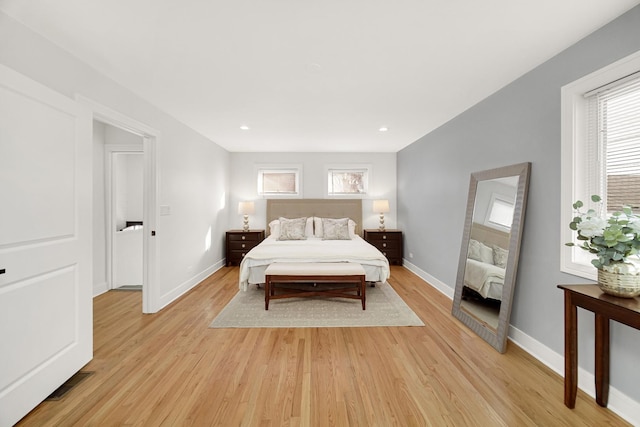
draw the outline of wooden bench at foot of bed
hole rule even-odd
[[[362,301],[362,309],[365,310],[366,292],[365,272],[361,264],[344,262],[336,263],[274,263],[269,265],[265,271],[265,310],[269,309],[269,300],[274,299],[314,296],[325,296],[358,299]],[[316,287],[318,283],[324,284],[333,283],[346,285],[339,288],[324,289]],[[276,284],[301,284],[305,287],[281,287]],[[282,292],[276,294],[276,289]]]

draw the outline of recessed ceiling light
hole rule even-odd
[[[249,126],[245,125],[241,125],[240,128],[242,130],[249,130],[250,128]]]
[[[386,127],[380,127],[379,130],[379,132],[384,132],[388,131],[388,128]]]

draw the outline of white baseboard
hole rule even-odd
[[[94,298],[108,291],[109,290],[106,281],[104,282],[95,284],[94,282],[93,287],[93,296]]]
[[[509,340],[524,350],[559,375],[564,378],[564,356],[558,353],[511,325],[509,329]],[[607,408],[635,426],[640,426],[640,403],[634,400],[614,387],[610,386],[608,403]],[[453,300],[454,289],[404,259],[403,265],[408,269],[444,294]],[[579,367],[578,372],[578,387],[590,396],[595,399],[595,378],[593,374]]]
[[[424,280],[433,287],[453,300],[454,293],[454,289],[439,280],[433,276],[422,270],[405,259],[403,262],[403,266]]]
[[[555,352],[543,344],[519,330],[510,324],[509,333],[509,340],[523,349],[559,375],[564,378],[564,356]],[[608,409],[609,409],[630,423],[635,426],[640,426],[640,403],[632,399],[614,387],[610,386],[609,390]],[[587,394],[595,399],[595,375],[580,367],[578,369],[578,387]]]
[[[160,308],[156,311],[159,311],[183,295],[197,285],[206,278],[224,266],[224,260],[220,260],[206,269],[181,284],[176,288],[160,297]]]

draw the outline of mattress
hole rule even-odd
[[[467,260],[464,279],[464,285],[474,290],[484,298],[489,298],[501,301],[505,275],[505,269],[494,265],[468,258]]]
[[[387,258],[376,248],[358,236],[349,240],[324,240],[320,238],[310,237],[305,240],[288,240],[282,241],[270,236],[246,254],[240,265],[239,288],[246,290],[249,284],[262,284],[265,280],[264,272],[269,264],[276,262],[351,262],[361,264],[365,271],[365,280],[371,282],[385,282],[390,276],[389,264]]]

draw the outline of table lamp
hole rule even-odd
[[[244,219],[243,226],[243,231],[249,231],[249,225],[248,216],[255,213],[255,207],[254,202],[250,201],[246,201],[244,202],[239,202],[238,209],[239,214],[243,215]]]
[[[374,200],[373,203],[373,211],[380,214],[380,221],[379,228],[380,232],[385,230],[384,219],[384,213],[388,213],[389,211],[389,204],[388,200]]]

